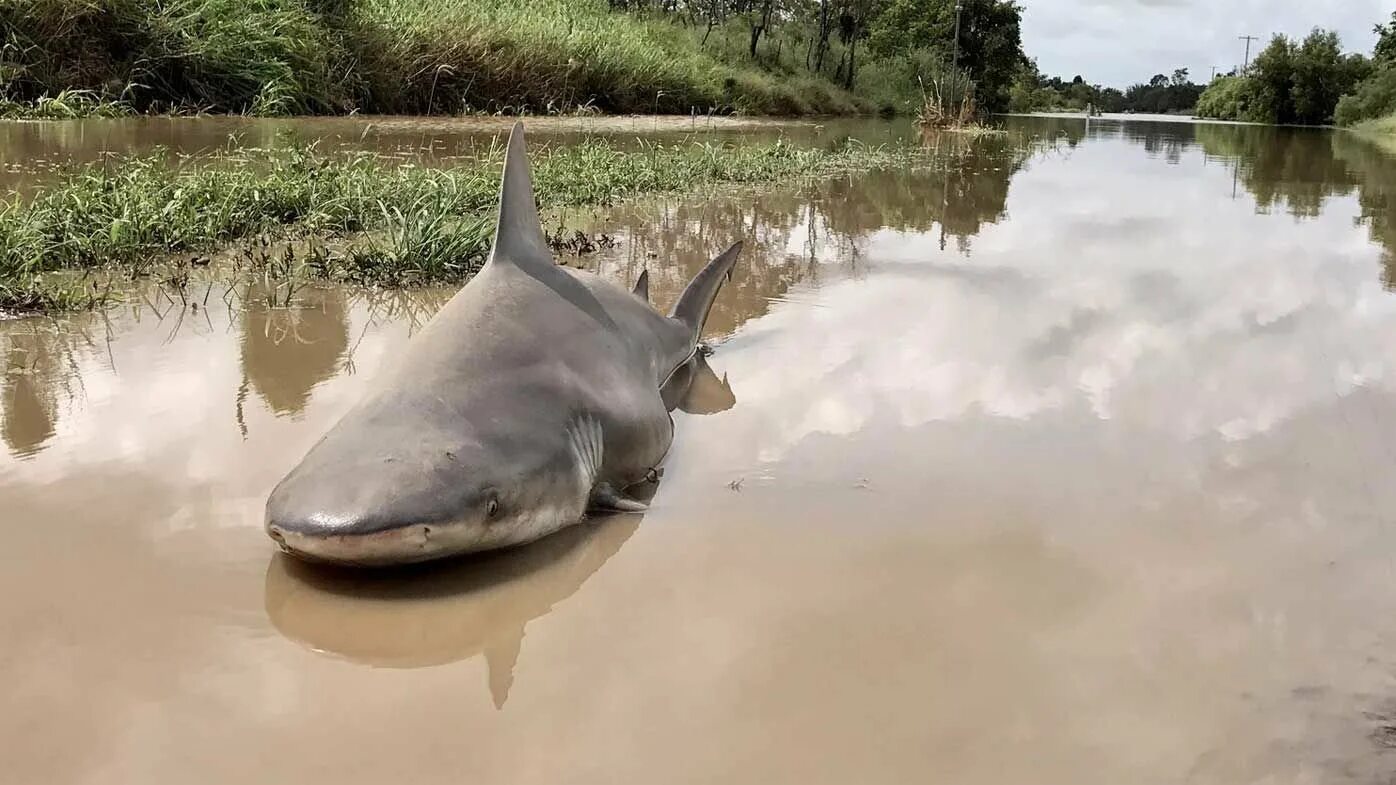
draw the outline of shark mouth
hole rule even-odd
[[[452,536],[454,527],[427,524],[402,526],[376,532],[357,534],[310,534],[283,529],[275,525],[268,527],[268,533],[282,551],[309,561],[350,565],[378,566],[419,562],[434,559],[460,549],[462,544],[458,536]]]

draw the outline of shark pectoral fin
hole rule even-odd
[[[491,696],[496,709],[501,709],[507,700],[514,678],[514,672],[521,649],[524,632],[522,625],[503,638],[495,641],[485,648],[484,655],[488,672],[488,680]]]
[[[616,490],[608,483],[601,483],[596,486],[591,495],[589,507],[594,510],[609,511],[627,513],[642,513],[648,510],[648,505],[632,498],[628,497]]]
[[[685,398],[692,383],[695,364],[692,359],[673,371],[660,388],[660,394],[666,410],[670,412],[679,407]]]

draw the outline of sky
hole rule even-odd
[[[1195,82],[1208,81],[1213,65],[1225,72],[1243,63],[1245,43],[1237,37],[1250,34],[1262,39],[1252,44],[1252,57],[1276,32],[1300,37],[1317,25],[1339,31],[1345,50],[1369,53],[1375,43],[1372,26],[1391,17],[1396,0],[1021,0],[1025,8],[1023,27],[1025,49],[1045,75],[1069,79],[1079,73],[1089,82],[1124,88],[1159,73],[1171,74],[1176,68],[1188,68]]]

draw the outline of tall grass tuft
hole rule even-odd
[[[959,128],[974,124],[978,114],[975,102],[975,84],[966,72],[940,67],[917,76],[922,92],[922,105],[917,114],[918,124],[933,128]]]
[[[0,98],[0,118],[11,119],[32,119],[59,120],[89,117],[119,117],[131,115],[133,111],[129,105],[104,99],[91,91],[81,90],[64,90],[54,96],[45,95],[32,102],[14,101]]]
[[[364,286],[405,287],[466,279],[479,270],[486,260],[490,249],[493,225],[485,216],[463,218],[432,212],[406,212],[385,205],[382,209],[384,229],[365,233],[340,250],[330,250],[322,245],[314,249],[308,263],[308,270],[318,277]]]

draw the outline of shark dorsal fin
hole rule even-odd
[[[523,269],[536,269],[541,266],[552,267],[554,263],[545,239],[535,200],[525,142],[525,134],[522,122],[517,122],[510,133],[502,179],[498,220],[490,264],[511,264]]]
[[[633,289],[633,293],[642,300],[649,302],[649,283],[648,268],[642,271]]]

